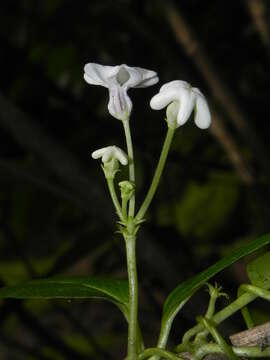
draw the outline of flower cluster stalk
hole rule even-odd
[[[132,140],[129,123],[129,119],[124,119],[123,121],[123,125],[125,134],[129,164],[129,180],[134,183],[135,183],[135,169],[134,160],[133,145]],[[129,206],[128,215],[130,216],[134,216],[135,210],[135,194],[134,194],[129,201]]]
[[[107,181],[108,186],[111,197],[113,203],[118,216],[119,216],[120,220],[123,220],[122,210],[115,190],[114,181],[112,178],[108,178]]]
[[[155,171],[151,185],[148,191],[144,201],[141,207],[136,216],[137,221],[138,220],[142,220],[147,210],[148,209],[153,198],[159,183],[167,158],[168,154],[172,141],[175,130],[174,128],[168,127],[167,133],[163,146],[157,167]]]
[[[112,201],[119,219],[119,227],[125,241],[126,249],[127,267],[129,287],[128,336],[128,360],[141,360],[151,356],[155,358],[160,356],[173,360],[179,357],[172,353],[160,348],[167,340],[171,324],[165,329],[164,336],[158,344],[158,348],[154,348],[143,351],[143,342],[138,321],[138,281],[136,259],[136,235],[155,194],[162,175],[176,128],[186,123],[194,108],[195,112],[194,121],[199,128],[206,128],[210,125],[211,117],[207,103],[202,93],[196,88],[181,80],[176,80],[162,86],[159,93],[152,98],[150,105],[154,110],[159,110],[167,106],[167,120],[168,129],[156,169],[151,184],[144,200],[136,215],[135,210],[135,169],[133,147],[129,121],[133,105],[128,93],[129,88],[144,88],[156,84],[159,80],[156,72],[142,68],[134,67],[132,68],[124,64],[114,67],[101,65],[89,62],[85,67],[84,79],[90,84],[106,87],[109,91],[109,97],[108,110],[111,115],[122,122],[126,141],[127,154],[116,146],[109,146],[96,150],[91,154],[94,159],[102,158],[102,166],[107,182]],[[122,201],[120,202],[114,186],[114,179],[120,164],[129,166],[129,179],[119,183]]]

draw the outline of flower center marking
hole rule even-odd
[[[118,72],[116,76],[116,79],[118,83],[122,86],[123,85],[129,80],[130,76],[129,72],[123,67],[121,67]]]

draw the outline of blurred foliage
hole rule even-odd
[[[180,199],[176,199],[165,207],[160,207],[158,220],[161,225],[170,226],[174,225],[179,232],[185,236],[194,236],[200,238],[208,238],[214,235],[225,226],[237,202],[239,182],[233,175],[226,174],[210,174],[206,184],[192,182],[188,183],[183,195]]]
[[[161,0],[83,0],[75,2],[70,0],[11,0],[1,4],[0,25],[2,75],[0,89],[0,140],[1,144],[0,167],[0,279],[2,284],[51,275],[110,275],[116,278],[126,277],[124,247],[115,231],[115,217],[100,167],[89,155],[97,148],[112,144],[124,147],[124,140],[120,122],[110,117],[107,110],[107,89],[90,86],[83,81],[83,67],[88,61],[111,65],[124,63],[156,70],[160,77],[160,84],[179,78],[198,86],[207,97],[212,110],[219,116],[228,133],[222,140],[213,130],[203,132],[194,127],[193,120],[178,130],[160,187],[138,240],[138,258],[141,283],[141,321],[147,344],[154,344],[159,328],[162,302],[171,289],[189,276],[194,275],[230,252],[235,246],[269,230],[269,169],[267,165],[269,157],[269,77],[270,45],[264,40],[248,7],[248,0],[227,2],[194,0],[173,1]],[[125,355],[126,326],[119,313],[107,304],[73,302],[66,307],[66,303],[18,302],[5,301],[0,308],[0,357],[4,359],[120,359]],[[149,99],[160,89],[158,85],[152,88],[129,90],[134,106],[131,122],[137,164],[138,206],[149,186],[165,133],[164,112],[153,112],[149,106]],[[205,50],[207,59],[229,94],[233,96],[257,140],[245,136],[233,120],[235,109],[223,105],[218,88],[214,88],[200,68],[201,49]],[[172,3],[197,37],[200,48],[190,55],[180,43],[167,18],[166,7]],[[179,337],[206,305],[200,298],[194,298],[175,325],[172,342]],[[240,262],[219,276],[224,288],[235,294],[237,286],[244,277]],[[232,154],[223,144],[231,140],[236,146],[236,155],[245,161],[255,181],[248,184],[232,160]],[[268,1],[263,1],[265,10],[262,20],[269,30],[270,8]],[[227,333],[239,330],[242,325],[240,318],[227,324]],[[259,318],[267,317],[268,308],[264,305]],[[263,154],[257,152],[258,145],[265,145]]]

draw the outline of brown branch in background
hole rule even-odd
[[[261,325],[256,326],[252,328],[238,333],[230,336],[231,343],[235,346],[261,346],[262,350],[266,347],[270,346],[269,345],[270,335],[270,322],[268,322]]]
[[[268,51],[270,51],[270,34],[267,22],[266,15],[266,5],[264,0],[247,0],[247,6],[255,27],[259,34],[263,43],[267,50]]]
[[[223,354],[219,353],[215,353],[207,355],[204,358],[204,360],[229,360],[227,356]],[[195,360],[191,353],[187,352],[182,353],[178,354],[180,357],[186,360]]]
[[[171,4],[165,5],[165,12],[167,20],[173,31],[177,40],[187,54],[192,60],[207,82],[214,96],[228,113],[232,122],[246,141],[256,153],[258,162],[260,162],[265,171],[269,174],[269,163],[267,154],[268,152],[262,142],[257,136],[252,126],[246,121],[247,117],[239,105],[234,97],[219,76],[217,72],[190,26],[179,10]]]
[[[219,142],[222,146],[229,157],[236,171],[242,180],[246,185],[250,185],[254,184],[255,180],[251,168],[247,162],[241,154],[240,150],[234,141],[231,135],[225,127],[224,122],[219,114],[212,109],[212,124],[210,128],[212,134]]]

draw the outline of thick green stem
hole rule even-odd
[[[127,258],[128,277],[129,283],[129,318],[128,341],[128,360],[137,360],[138,344],[138,282],[137,278],[136,257],[136,235],[125,235],[126,250]]]
[[[118,215],[121,220],[123,220],[123,217],[121,207],[119,202],[115,191],[114,182],[113,178],[107,178],[107,182],[110,194],[115,208]]]
[[[161,177],[166,161],[171,144],[175,130],[175,129],[168,127],[167,135],[166,136],[161,153],[157,167],[150,187],[143,203],[141,207],[136,216],[136,220],[141,220],[144,216],[152,200],[155,193]]]
[[[130,129],[129,123],[129,119],[126,119],[122,121],[123,123],[126,140],[127,148],[129,163],[129,180],[134,183],[135,183],[135,171],[134,160],[133,147]],[[129,216],[134,216],[135,212],[135,194],[134,194],[129,201],[129,213],[128,211]]]

